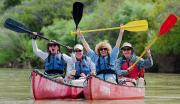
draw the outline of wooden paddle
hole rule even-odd
[[[84,5],[80,2],[75,2],[73,5],[73,12],[72,13],[74,21],[76,26],[76,31],[77,29],[83,14],[83,9]],[[75,44],[77,44],[77,34],[75,37]]]
[[[129,22],[126,24],[120,27],[106,28],[99,29],[89,30],[84,30],[80,32],[82,33],[97,32],[104,31],[112,30],[123,29],[129,31],[137,32],[140,31],[146,31],[148,28],[148,24],[147,20],[136,20],[138,21],[133,21]],[[77,34],[77,32],[71,32],[71,34]]]
[[[166,33],[172,28],[175,23],[176,23],[177,19],[176,15],[172,14],[171,13],[168,17],[163,23],[160,28],[159,32],[158,33],[146,47],[146,49],[149,49],[155,42],[158,38],[165,35],[165,33]],[[140,56],[136,61],[131,67],[131,69],[137,64],[146,52],[146,50],[144,50]]]
[[[6,20],[4,24],[4,28],[5,27],[13,31],[20,33],[27,33],[31,35],[33,34],[33,32],[22,24],[21,23],[9,18],[7,19]],[[45,37],[44,38],[41,34],[43,33],[39,33],[38,35],[37,33],[37,36],[48,41],[51,41],[51,40]],[[58,42],[56,42],[58,44],[64,47],[70,49],[68,48],[72,48],[71,47],[64,45]],[[53,41],[54,42],[56,41]]]

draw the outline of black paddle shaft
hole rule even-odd
[[[8,20],[7,18],[4,24],[4,28],[5,27],[13,31],[20,33],[27,33],[32,35],[33,33],[33,32],[22,24],[12,19],[8,18]],[[52,41],[51,40],[47,38],[42,36],[42,35],[39,34],[41,33],[37,34],[37,36],[48,41]],[[58,44],[64,47],[69,49],[70,48],[72,47],[69,47],[58,42],[55,42]]]

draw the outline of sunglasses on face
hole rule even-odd
[[[104,51],[103,50],[107,51],[107,48],[100,48],[100,51]]]
[[[82,52],[82,50],[75,50],[75,52]]]
[[[130,48],[124,48],[121,50],[126,51],[128,51],[132,49]]]

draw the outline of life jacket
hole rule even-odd
[[[96,65],[96,71],[97,75],[102,74],[103,74],[103,80],[105,80],[105,75],[108,74],[114,74],[116,78],[117,79],[115,79],[118,84],[118,78],[117,74],[115,70],[112,70],[113,65],[111,64],[110,59],[110,55],[108,54],[109,55],[104,57],[100,56],[98,59],[98,63]]]
[[[90,70],[91,72],[90,67],[90,66],[88,62],[87,61],[87,57],[85,56],[83,56],[82,61],[77,61],[75,64],[75,68],[76,72],[75,79],[78,79],[79,78],[81,73],[84,73],[86,75],[90,74]]]
[[[112,70],[112,66],[114,65],[111,65],[110,60],[110,55],[104,57],[100,56],[99,55],[98,61],[96,65],[97,75],[100,74],[113,73],[114,73],[114,70]]]
[[[63,55],[60,56],[59,54],[54,55],[50,54],[49,55],[45,60],[45,72],[48,74],[63,74],[65,71],[66,64],[63,58]]]
[[[137,79],[140,77],[144,77],[144,75],[145,69],[143,68],[144,69],[139,69],[137,65],[135,65],[131,71],[129,71],[127,76],[126,77]],[[127,70],[131,65],[132,67],[133,63],[124,59],[123,61],[122,59],[122,62],[120,66],[122,67],[119,69],[123,70]]]

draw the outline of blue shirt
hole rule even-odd
[[[96,66],[96,70],[97,72],[101,70],[112,69],[113,70],[114,69],[115,61],[118,57],[119,52],[119,48],[115,48],[115,46],[112,50],[111,54],[108,56],[108,55],[104,57],[100,56],[99,56],[92,50],[90,50],[87,54],[95,64]],[[108,59],[109,57],[109,61],[108,63]],[[100,63],[98,61],[99,59]]]

